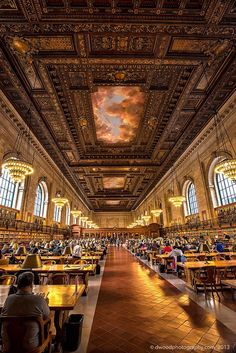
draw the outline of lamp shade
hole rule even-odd
[[[23,268],[21,269],[27,269],[38,268],[42,267],[42,263],[41,258],[39,254],[30,254],[28,255],[27,255],[21,267]]]
[[[70,246],[66,246],[63,252],[63,255],[71,255],[72,253],[71,247]]]
[[[27,254],[26,247],[24,246],[20,246],[16,251],[16,255],[26,255]]]

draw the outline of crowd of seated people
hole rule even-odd
[[[31,241],[27,244],[22,242],[18,242],[4,243],[0,244],[0,265],[3,264],[3,260],[8,260],[10,264],[16,264],[19,260],[16,256],[21,254],[19,251],[23,246],[26,250],[26,254],[38,254],[48,256],[61,256],[65,255],[65,249],[69,247],[70,249],[70,255],[77,258],[81,258],[84,251],[89,253],[93,252],[100,251],[105,255],[106,254],[108,241],[105,239],[93,239],[79,239],[57,240],[51,240],[50,242],[42,241],[41,242],[35,241]]]
[[[169,254],[169,256],[182,256],[186,252],[192,251],[199,252],[211,252],[215,251],[220,253],[230,251],[234,251],[233,246],[227,247],[228,242],[231,238],[228,234],[223,234],[225,236],[220,239],[216,238],[216,239],[208,237],[198,237],[178,236],[170,238],[166,237],[160,237],[155,239],[151,238],[134,239],[130,239],[126,241],[126,247],[137,256],[142,256],[146,255],[151,252],[156,252],[160,254]]]

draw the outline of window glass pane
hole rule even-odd
[[[198,212],[198,206],[197,202],[196,195],[195,187],[193,183],[190,183],[189,188],[188,186],[187,194],[188,210],[190,215],[199,213]]]
[[[0,204],[7,207],[15,207],[14,203],[13,205],[14,200],[15,192],[19,191],[18,190],[17,184],[13,182],[12,181],[7,170],[3,170],[3,172],[1,176],[0,177],[0,193],[1,197],[0,200]]]
[[[43,198],[43,193],[42,186],[39,184],[37,188],[36,195],[35,203],[34,208],[34,215],[35,215],[39,217],[43,216],[42,215],[44,201]]]
[[[236,183],[235,183],[229,179],[228,179],[223,175],[225,174],[218,174],[217,172],[216,176],[215,181],[216,179],[216,187],[217,187],[221,205],[227,205],[227,204],[236,202]]]

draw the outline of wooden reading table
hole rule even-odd
[[[63,330],[63,326],[69,314],[69,311],[74,309],[74,308],[85,289],[85,285],[35,285],[33,289],[33,293],[44,293],[45,297],[48,294],[49,303],[48,303],[50,310],[54,312],[54,323],[56,331],[56,346],[57,351],[60,350],[60,347],[62,339]],[[9,290],[10,286],[2,285],[0,287],[0,309],[2,310],[3,306],[8,295]]]
[[[186,263],[179,262],[178,261],[177,266],[184,269],[187,283],[187,286],[192,289],[193,289],[193,284],[194,272],[203,268],[208,267],[212,267],[212,266],[218,269],[229,267],[236,267],[236,260],[221,260],[217,261],[206,261],[208,262],[203,261],[185,262]]]

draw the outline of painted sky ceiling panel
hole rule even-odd
[[[101,142],[110,144],[121,143],[127,143],[134,140],[139,126],[140,121],[144,113],[145,94],[141,91],[139,87],[133,86],[130,87],[126,86],[109,86],[105,87],[99,87],[96,93],[92,93],[92,100],[97,139]]]
[[[125,182],[125,178],[123,177],[104,177],[103,180],[103,185],[105,189],[122,189],[124,186]]]

